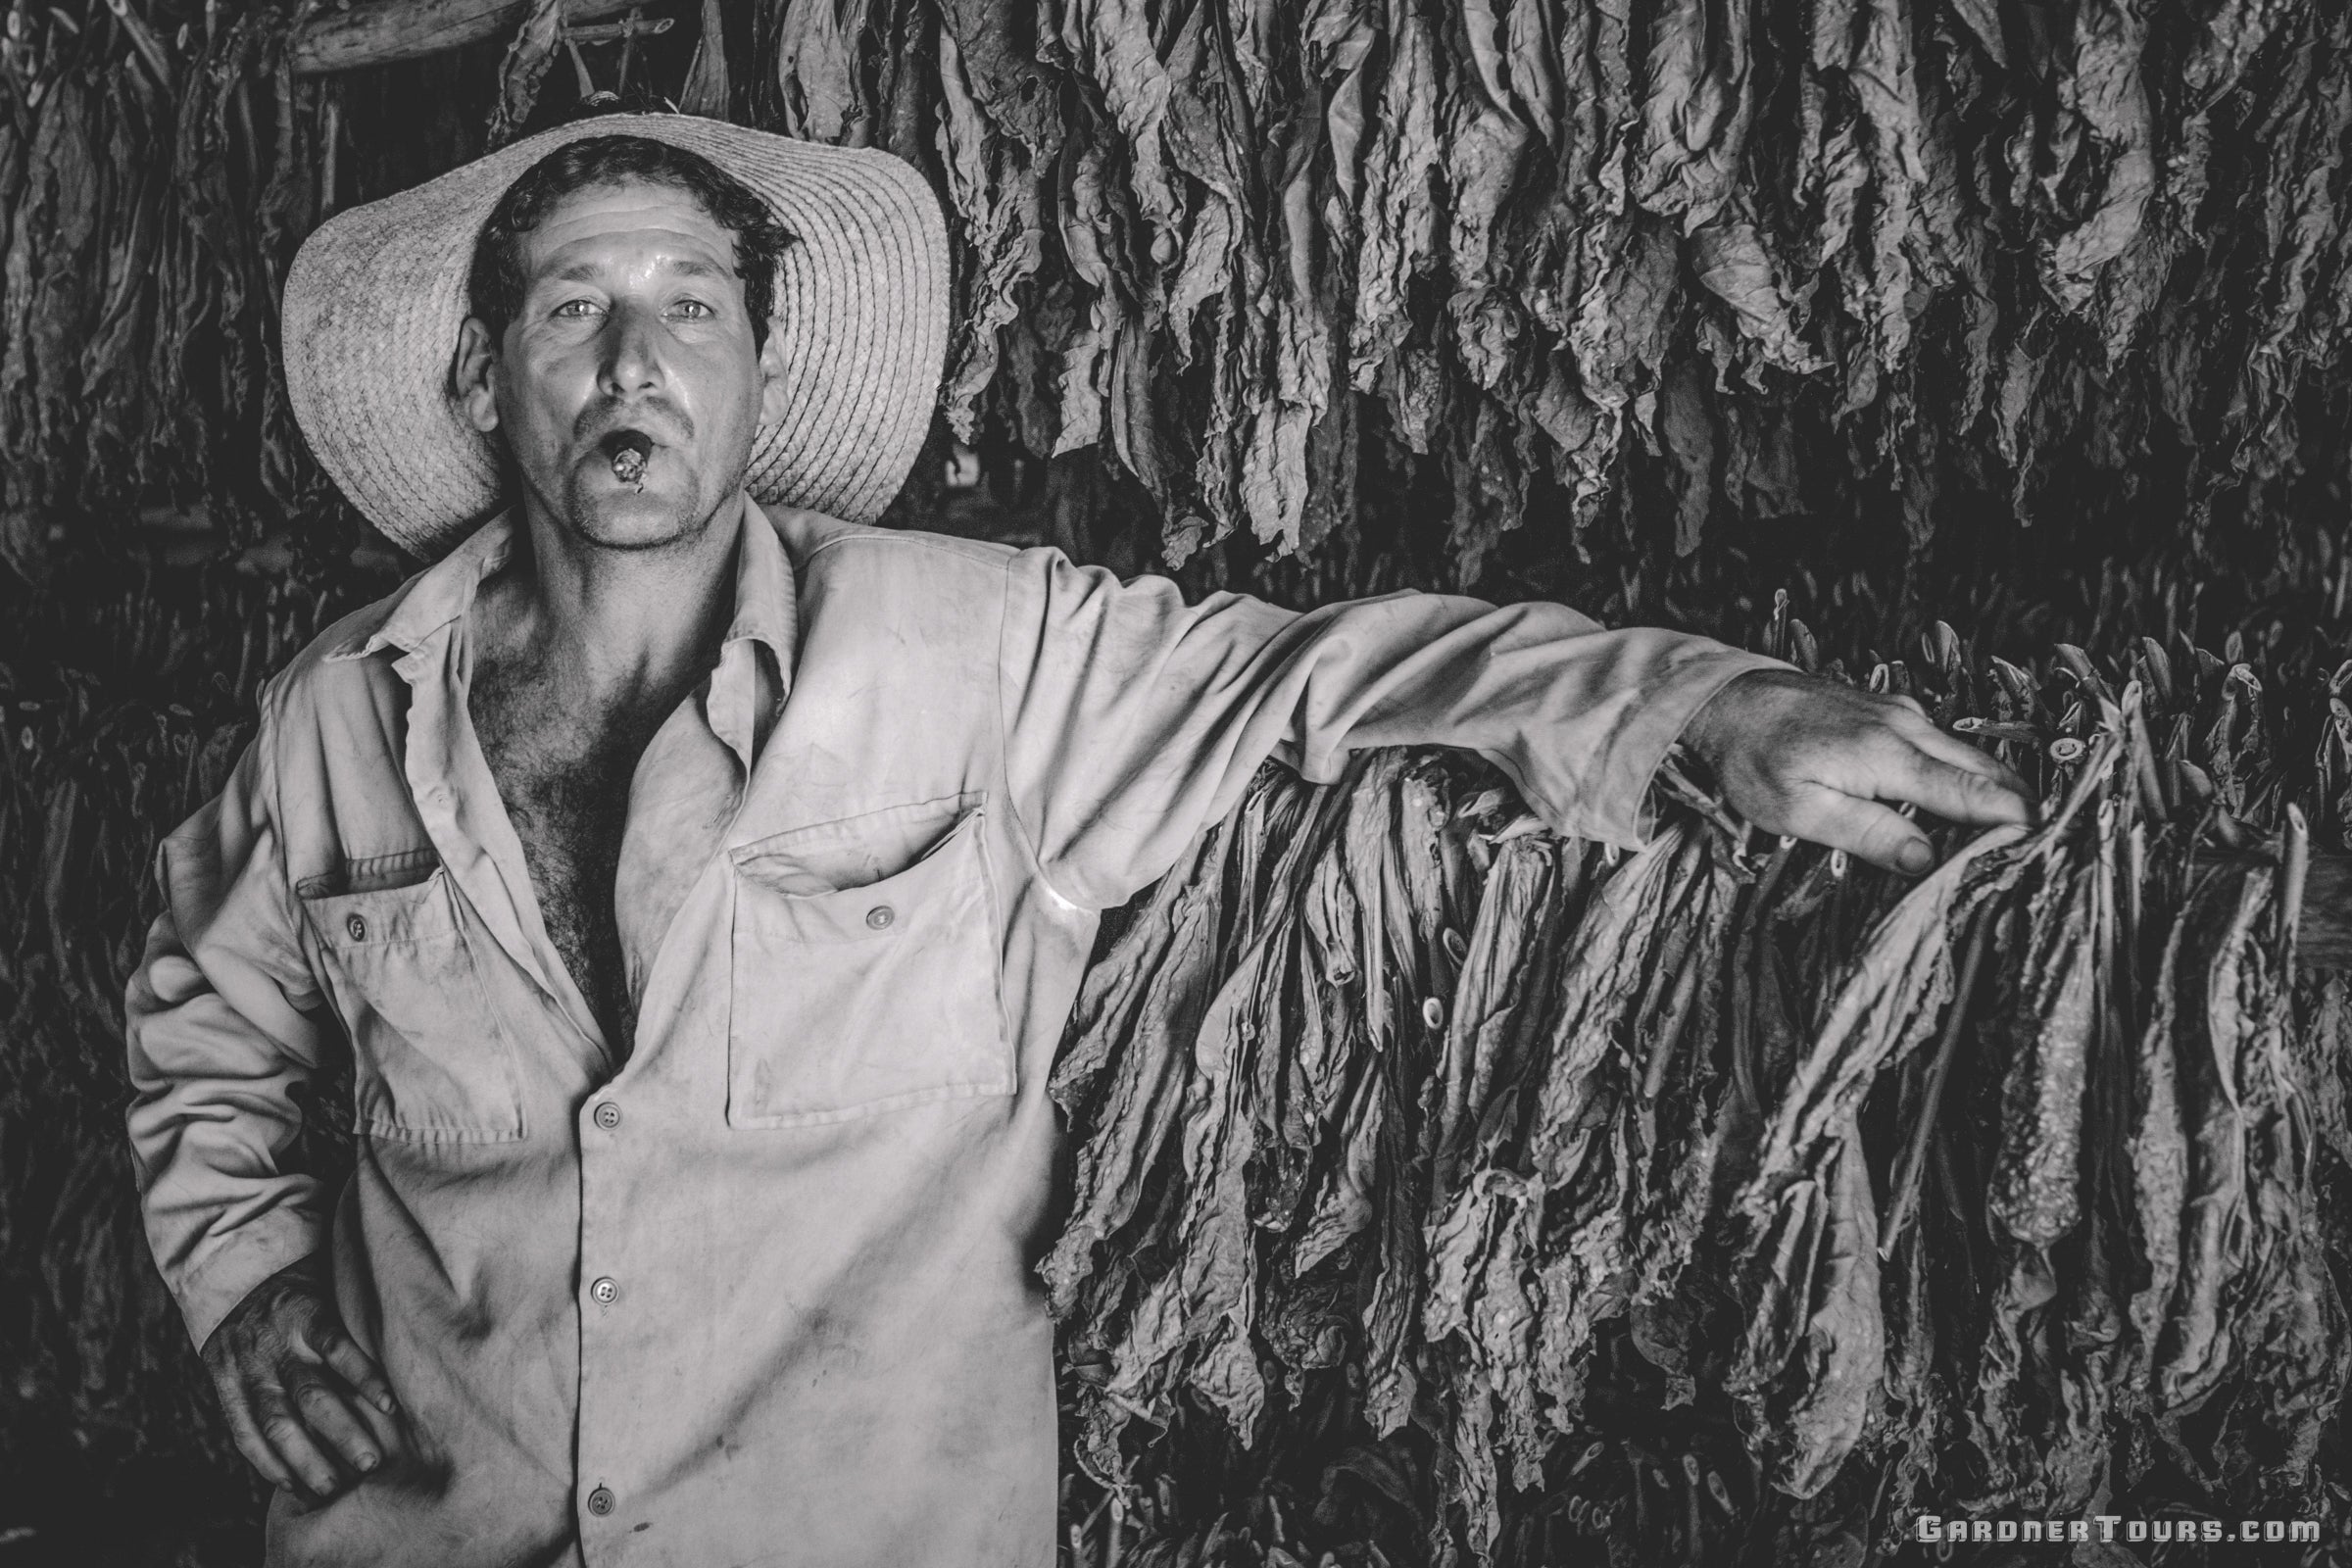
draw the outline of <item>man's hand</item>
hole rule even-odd
[[[201,1350],[239,1450],[268,1482],[313,1503],[332,1496],[402,1452],[396,1407],[389,1386],[374,1361],[350,1339],[342,1324],[323,1258],[316,1255],[288,1266],[256,1287],[214,1331]]]
[[[2035,809],[2021,778],[1990,757],[1937,729],[1911,699],[1877,696],[1829,680],[1788,671],[1760,670],[1736,678],[1707,703],[1686,729],[1682,740],[1713,769],[1729,807],[1759,829],[1842,849],[1878,866],[1916,875],[1931,869],[1935,854],[1925,833],[1883,802],[1909,803],[1938,817],[1965,824],[2029,823]]]

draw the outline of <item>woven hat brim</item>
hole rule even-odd
[[[321,468],[385,535],[411,553],[433,557],[502,505],[499,450],[466,420],[450,385],[473,249],[486,215],[512,182],[552,149],[584,136],[631,133],[696,151],[760,194],[797,238],[777,269],[772,324],[785,362],[788,406],[757,434],[746,482],[755,498],[863,523],[876,517],[900,489],[930,425],[946,348],[949,276],[948,245],[938,202],[917,170],[886,153],[807,143],[695,116],[621,114],[576,122],[524,139],[423,184],[338,215],[307,237],[284,286],[281,336],[291,409]]]

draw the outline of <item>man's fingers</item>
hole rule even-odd
[[[1905,697],[1892,699],[1905,710],[1895,716],[1895,727],[1901,737],[1943,760],[1991,777],[2030,799],[2033,793],[2021,775],[1993,755],[1937,726],[1918,702]]]
[[[414,1457],[409,1438],[403,1421],[397,1411],[387,1414],[367,1398],[355,1396],[347,1397],[347,1407],[355,1413],[372,1439],[380,1455],[377,1471],[382,1472],[401,1460]]]
[[[381,1446],[359,1412],[347,1401],[344,1393],[319,1379],[303,1381],[293,1389],[292,1403],[316,1440],[323,1445],[352,1471],[364,1475],[373,1472],[382,1462]]]
[[[1873,792],[1879,799],[1906,802],[1948,820],[1966,824],[2030,823],[2033,812],[2031,802],[1989,773],[1948,761],[1916,747],[1907,749],[1888,776],[1879,781]]]
[[[1803,839],[1848,853],[1872,864],[1908,875],[1922,875],[1934,865],[1934,848],[1924,832],[1892,808],[1817,784],[1807,787],[1792,799],[1785,831]]]
[[[221,1392],[221,1407],[233,1441],[238,1450],[269,1485],[277,1490],[297,1490],[296,1480],[272,1447],[263,1436],[242,1390],[224,1388]]]
[[[396,1414],[397,1405],[387,1381],[375,1361],[347,1335],[340,1332],[321,1331],[317,1337],[320,1341],[319,1349],[323,1361],[361,1396],[386,1415]]]
[[[318,1498],[330,1497],[343,1487],[343,1476],[333,1461],[323,1452],[283,1394],[266,1399],[258,1412],[261,1434],[298,1484],[296,1489]]]
[[[356,1396],[349,1404],[376,1445],[379,1465],[407,1452],[396,1399],[380,1367],[337,1323],[323,1321],[315,1325],[309,1339],[314,1351]]]
[[[1915,738],[1916,744],[1936,758],[1986,777],[2030,800],[2033,794],[2023,777],[1996,758],[1964,740],[1940,731],[1934,730]]]

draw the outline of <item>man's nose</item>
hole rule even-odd
[[[599,375],[607,395],[625,397],[659,386],[663,378],[659,324],[650,309],[625,303],[616,305],[608,319],[604,339],[604,354]]]

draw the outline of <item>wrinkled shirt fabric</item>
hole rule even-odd
[[[1057,1446],[1052,1333],[1034,1267],[1048,1226],[1058,1127],[1045,1086],[1102,911],[1148,886],[1273,756],[1321,782],[1357,747],[1434,743],[1484,753],[1559,831],[1636,844],[1650,773],[1690,716],[1730,678],[1775,662],[1657,629],[1603,630],[1567,609],[1407,593],[1298,613],[1224,593],[1191,607],[1161,578],[1127,583],[1059,555],[762,510],[741,501],[733,618],[714,668],[659,731],[635,772],[614,898],[637,1033],[619,1060],[543,928],[518,843],[467,717],[468,619],[478,584],[508,561],[515,524],[499,517],[386,599],[336,623],[265,688],[257,733],[221,793],[163,843],[157,864],[168,902],[128,989],[129,1130],[153,1251],[198,1344],[266,1276],[327,1247],[347,1326],[385,1370],[423,1460],[308,1510],[281,1493],[268,1520],[271,1562],[344,1565],[1051,1565],[1054,1553]],[[338,1192],[284,1167],[308,1086],[348,1069],[358,1168]]]

